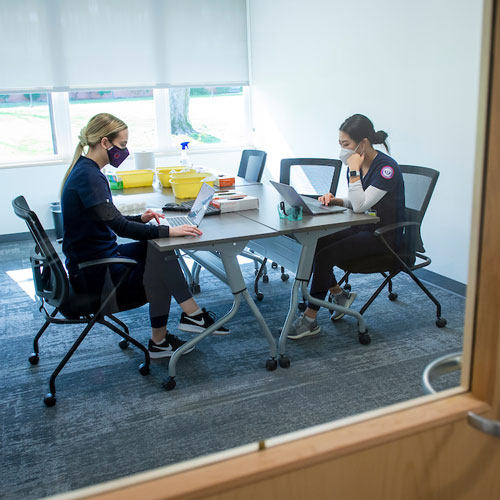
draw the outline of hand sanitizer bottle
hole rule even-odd
[[[190,165],[187,152],[189,141],[187,141],[181,143],[182,150],[181,151],[180,164],[185,167],[189,167]]]

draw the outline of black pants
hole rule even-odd
[[[350,228],[319,239],[316,248],[313,266],[311,282],[310,293],[313,297],[320,300],[324,300],[329,289],[337,285],[337,281],[333,272],[333,267],[348,268],[349,262],[355,262],[368,257],[374,257],[388,253],[387,249],[383,243],[373,234],[373,230],[359,230],[355,228]],[[315,310],[319,310],[319,306],[309,303],[308,308]]]
[[[149,303],[149,314],[152,327],[160,328],[167,324],[172,295],[179,304],[192,297],[192,296],[174,252],[160,252],[146,241],[141,241],[121,245],[117,247],[118,256],[127,257],[136,260],[138,264],[133,267],[126,280],[117,291],[117,305]],[[106,288],[106,280],[111,280],[111,284],[118,283],[126,267],[119,264],[113,264],[104,271],[101,267],[81,270],[74,273],[70,272],[71,285],[79,292],[98,292]]]

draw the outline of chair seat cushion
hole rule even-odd
[[[386,255],[371,256],[356,260],[357,261],[349,261],[341,263],[338,267],[347,272],[363,274],[397,271],[401,270],[402,266],[400,262],[395,257],[390,254],[384,254]],[[412,267],[415,261],[415,256],[405,255],[401,255],[402,260],[409,266]]]
[[[76,292],[72,286],[70,286],[69,293],[66,300],[61,304],[59,309],[62,315],[68,319],[76,319],[97,313],[101,305],[103,298],[101,293],[84,293]],[[111,300],[110,302],[102,312],[103,315],[113,314],[117,312],[133,309],[144,305],[147,301],[144,291],[139,289],[132,297],[129,290],[127,294],[121,293],[119,289],[117,295],[117,300]]]

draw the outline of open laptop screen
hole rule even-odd
[[[215,191],[212,187],[205,183],[204,182],[193,205],[191,210],[188,215],[188,216],[197,227],[200,223],[214,195]]]

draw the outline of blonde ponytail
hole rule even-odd
[[[108,113],[100,113],[91,118],[86,126],[81,129],[79,137],[79,142],[75,150],[73,159],[63,179],[61,186],[61,195],[65,183],[79,158],[84,152],[84,148],[93,148],[98,145],[103,137],[107,137],[109,141],[113,141],[116,136],[123,130],[127,129],[127,125],[120,119]]]

